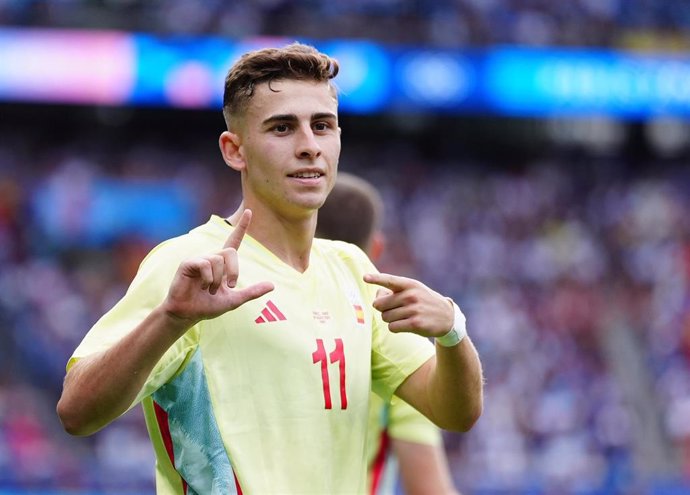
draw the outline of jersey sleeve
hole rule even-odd
[[[145,319],[165,298],[170,284],[186,250],[177,249],[173,241],[167,241],[153,249],[143,261],[134,280],[123,297],[94,324],[72,355],[67,364],[67,371],[80,359],[93,354],[105,351],[117,343]],[[185,367],[186,361],[198,344],[198,327],[194,326],[189,330],[168,349],[153,369],[140,393],[130,407],[134,405],[166,383]]]
[[[388,431],[391,438],[416,443],[433,446],[438,446],[442,445],[442,438],[440,430],[428,419],[418,411],[395,395],[391,400],[388,413]]]
[[[428,339],[411,333],[393,333],[388,330],[387,323],[383,322],[379,312],[374,311],[374,318],[372,341],[372,390],[385,400],[389,400],[403,381],[434,355],[434,348]]]

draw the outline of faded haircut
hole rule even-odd
[[[316,237],[335,240],[341,240],[355,244],[365,251],[369,250],[369,245],[374,233],[378,229],[383,209],[383,202],[380,195],[373,185],[363,179],[348,173],[340,172],[334,187],[324,204],[319,210],[316,231]]]
[[[223,105],[223,113],[226,124],[229,130],[231,121],[244,113],[254,94],[256,86],[262,83],[269,83],[280,80],[303,80],[319,82],[329,82],[338,74],[339,66],[337,61],[311,46],[296,42],[281,48],[267,48],[249,52],[243,55],[230,69],[225,79]],[[332,85],[334,96],[337,96],[335,86]]]

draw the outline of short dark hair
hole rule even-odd
[[[231,67],[225,79],[223,103],[223,113],[226,123],[229,129],[231,119],[244,112],[254,93],[256,86],[262,83],[286,79],[301,80],[312,80],[316,82],[326,82],[335,78],[339,70],[339,65],[336,60],[321,52],[312,46],[295,42],[281,48],[268,48],[252,51],[245,54]]]
[[[378,229],[383,207],[383,202],[380,195],[373,185],[363,179],[348,173],[340,172],[333,189],[324,204],[319,210],[316,232],[316,237],[346,241],[357,245],[366,251],[374,233]]]

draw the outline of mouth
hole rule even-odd
[[[292,174],[288,174],[288,177],[292,178],[303,179],[317,179],[321,178],[324,174],[320,172],[316,171],[306,171],[302,172],[297,172]]]

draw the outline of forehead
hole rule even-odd
[[[317,113],[330,113],[337,114],[337,108],[338,104],[334,88],[327,82],[304,81],[294,80],[279,80],[269,83],[263,83],[257,86],[247,109],[246,115],[249,120],[257,119],[261,121],[274,115],[295,115],[299,117],[308,116]]]

